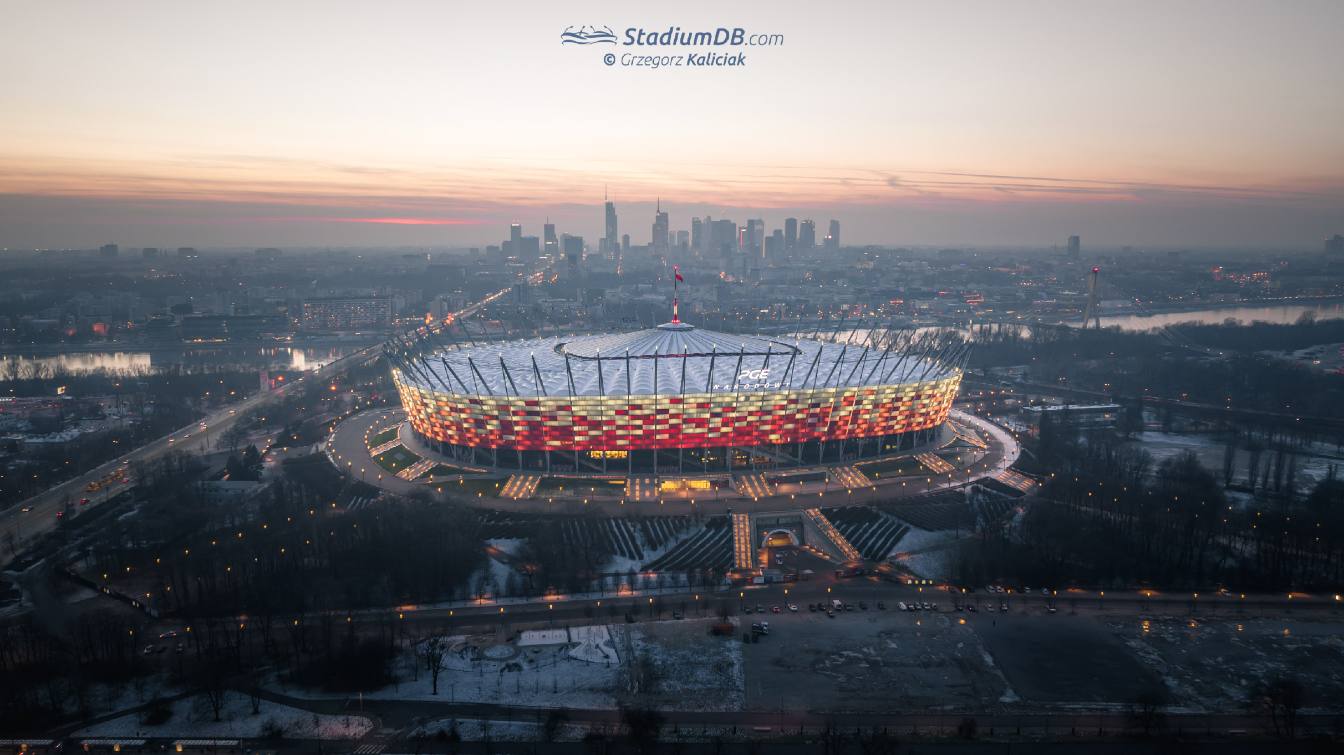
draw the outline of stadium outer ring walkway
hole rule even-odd
[[[395,494],[407,495],[417,491],[430,493],[435,499],[492,510],[541,513],[570,512],[576,506],[604,515],[697,513],[711,515],[735,512],[764,512],[795,509],[811,505],[842,506],[923,496],[935,492],[960,488],[1008,470],[1020,458],[1021,445],[1008,430],[976,415],[953,409],[949,418],[989,436],[989,450],[968,470],[959,469],[948,478],[933,479],[932,483],[910,485],[917,477],[890,477],[876,481],[871,488],[848,490],[832,484],[828,490],[754,498],[733,494],[695,498],[694,502],[680,498],[669,498],[664,501],[591,499],[585,504],[580,497],[556,497],[552,503],[543,498],[519,499],[459,495],[451,493],[446,483],[442,494],[426,483],[403,480],[387,472],[370,456],[365,437],[399,423],[402,443],[419,450],[400,407],[389,407],[357,413],[338,423],[322,447],[331,463],[340,471],[355,479]],[[509,472],[489,473],[505,480]]]

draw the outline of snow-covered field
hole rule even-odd
[[[365,699],[483,702],[538,708],[611,709],[630,696],[625,679],[632,663],[650,663],[655,670],[653,686],[639,693],[639,698],[679,710],[739,710],[745,698],[740,643],[709,635],[709,620],[675,620],[636,625],[594,625],[522,632],[516,641],[501,642],[494,635],[461,635],[444,638],[449,649],[439,676],[437,696],[422,656],[408,651],[395,665],[398,683],[364,694]],[[314,699],[335,697],[325,692],[283,687],[284,694]]]
[[[143,724],[139,713],[123,715],[76,731],[75,737],[123,737],[256,738],[271,736],[275,734],[294,739],[353,739],[365,736],[374,726],[367,717],[317,714],[281,704],[263,700],[259,703],[259,713],[253,714],[251,700],[245,695],[229,691],[225,697],[219,721],[215,721],[212,708],[204,697],[186,697],[171,703],[172,716],[158,727]]]
[[[957,539],[955,531],[931,531],[912,527],[900,541],[898,547],[897,561],[919,577],[933,579],[941,579],[947,577],[950,559],[955,550],[948,546]]]

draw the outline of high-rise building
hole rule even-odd
[[[119,246],[116,244],[105,244],[100,247],[99,251],[100,255],[107,257],[115,257],[119,255]]]
[[[621,238],[619,251],[623,253],[629,252],[631,246],[629,234],[622,234]]]
[[[780,229],[775,229],[770,236],[766,237],[764,249],[764,258],[771,260],[778,260],[784,253],[784,232]]]
[[[524,262],[535,262],[538,258],[540,254],[540,239],[535,236],[523,236],[518,240],[518,244],[515,248],[515,252]]]
[[[743,253],[751,257],[759,258],[764,255],[765,228],[763,219],[749,219],[745,227],[745,241],[743,245]]]
[[[798,238],[798,219],[791,217],[785,219],[784,232],[784,250],[786,254],[791,254],[796,250]]]
[[[690,235],[688,231],[680,230],[675,233],[675,242],[674,246],[677,251],[681,253],[684,253],[688,251],[690,247]]]
[[[509,240],[515,253],[517,253],[520,247],[520,243],[522,236],[522,226],[518,223],[512,223],[510,226],[510,233]]]
[[[547,222],[544,225],[543,240],[543,252],[554,259],[559,250],[559,246],[554,224]]]
[[[602,243],[604,253],[610,256],[614,256],[620,251],[617,214],[614,202],[607,200],[605,204],[605,231]]]
[[[730,258],[737,252],[737,246],[738,230],[735,221],[725,219],[710,222],[711,252],[723,258]]]
[[[1325,240],[1324,249],[1327,254],[1344,256],[1344,236],[1336,233],[1334,236]]]
[[[661,210],[661,204],[659,199],[657,206],[654,222],[652,228],[651,251],[656,254],[664,254],[668,251],[669,241],[669,214]]]
[[[1068,237],[1067,250],[1070,257],[1076,259],[1080,257],[1081,251],[1081,245],[1080,236],[1076,235],[1072,235]]]
[[[840,224],[838,220],[831,219],[829,223],[829,231],[825,239],[825,245],[827,250],[832,251],[838,251],[840,244]]]
[[[696,217],[692,219],[690,235],[690,247],[697,252],[703,251],[704,241],[704,224],[700,218]]]
[[[796,246],[796,250],[809,252],[813,251],[816,245],[816,241],[815,222],[809,219],[803,219],[800,224],[798,240]]]
[[[576,278],[581,276],[583,259],[584,245],[582,237],[563,234],[561,238],[561,245],[565,261],[566,268],[571,277]]]

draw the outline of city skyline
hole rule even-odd
[[[603,236],[597,204],[605,188],[644,228],[659,197],[680,229],[694,216],[838,218],[851,244],[1048,245],[1071,233],[1114,246],[1317,246],[1344,225],[1344,104],[1327,93],[1344,89],[1344,74],[1325,54],[1344,11],[1334,3],[1156,5],[1137,15],[1131,4],[937,7],[859,4],[840,14],[804,4],[743,5],[728,17],[711,2],[636,14],[586,3],[513,14],[501,8],[451,8],[408,2],[402,15],[328,6],[242,7],[225,13],[148,2],[129,9],[84,8],[76,23],[59,7],[25,8],[0,36],[0,107],[13,116],[0,126],[0,246],[91,247],[112,239],[129,246],[483,245],[496,234],[488,228],[535,215],[592,240]],[[752,52],[752,65],[739,71],[618,71],[558,42],[560,30],[580,22],[653,28],[740,25],[784,35],[784,46]],[[198,40],[190,31],[207,24],[215,33]],[[492,35],[453,34],[459,28],[493,30]]]

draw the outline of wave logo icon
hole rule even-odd
[[[577,44],[581,45],[602,44],[613,44],[617,43],[617,38],[610,26],[595,26],[583,25],[576,28],[572,26],[566,27],[561,36],[561,44]]]

